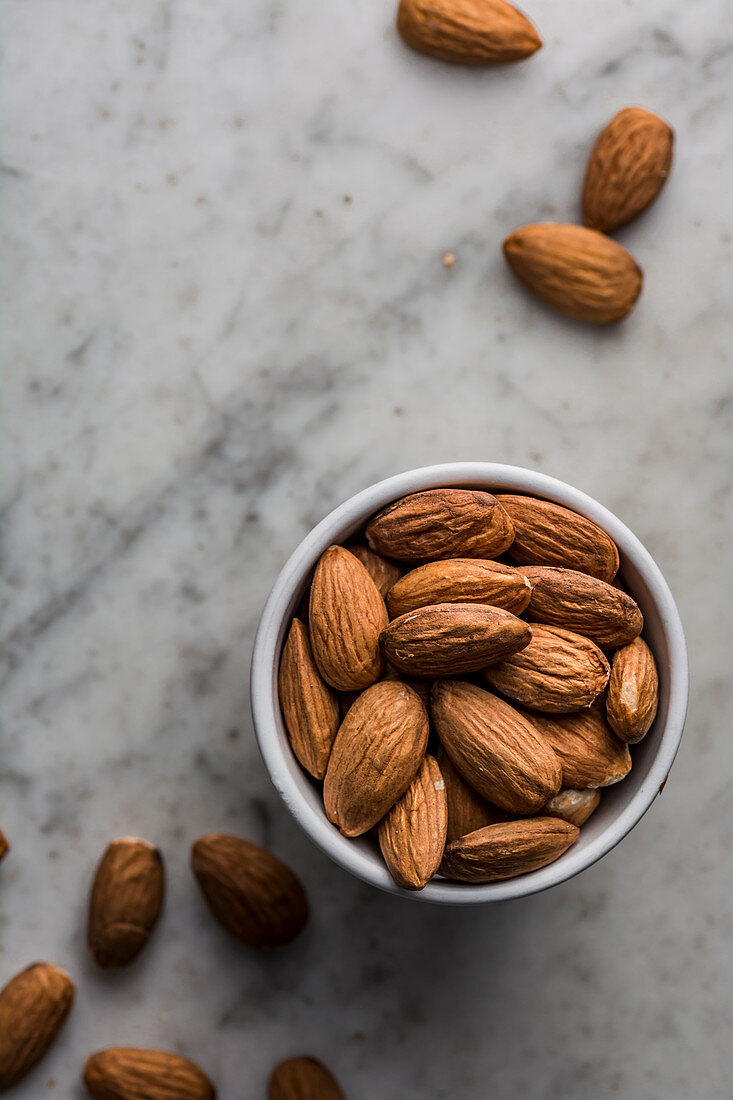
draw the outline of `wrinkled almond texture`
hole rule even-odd
[[[74,995],[74,986],[67,973],[48,963],[36,963],[15,975],[0,992],[0,1090],[6,1090],[21,1080],[45,1054],[58,1035],[70,1011]]]
[[[631,597],[612,585],[582,572],[563,568],[544,566],[526,566],[524,570],[532,586],[527,616],[532,621],[560,627],[586,636],[598,645],[611,648],[626,645],[642,631],[643,617],[639,608]]]
[[[396,883],[406,890],[421,890],[437,871],[445,848],[447,829],[447,808],[445,783],[437,762],[432,756],[426,755],[409,787],[378,825],[378,838],[381,851],[389,871]]]
[[[528,58],[541,47],[542,41],[533,25],[523,14],[504,0],[400,0],[398,15],[398,29],[405,42],[416,50],[447,61],[476,66],[507,63]]]
[[[126,837],[115,841],[107,848],[97,868],[90,895],[87,931],[87,943],[95,962],[103,968],[127,965],[137,956],[146,943],[160,915],[164,896],[164,866],[159,850],[144,840]]]
[[[491,882],[506,879],[544,867],[562,855],[578,837],[579,829],[571,823],[550,817],[540,817],[491,825],[448,844],[440,869],[441,875],[453,880],[471,883]]]
[[[643,278],[641,270],[632,256],[619,244],[594,230],[574,225],[547,223],[523,226],[505,239],[503,247],[506,259],[514,274],[546,304],[575,319],[601,324],[618,322],[631,312],[641,292]]]
[[[407,562],[421,562],[460,557],[493,558],[506,550],[513,540],[513,529],[507,513],[498,505],[495,496],[482,491],[448,488],[429,490],[404,497],[383,509],[367,524],[366,533],[369,546],[378,553]]]
[[[9,850],[9,844],[6,837],[0,829],[0,861],[6,855]]]
[[[615,544],[601,528],[576,512],[554,503],[522,495],[499,495],[499,499],[511,517],[514,525],[515,537],[510,550],[512,557],[521,564],[559,566],[583,572],[609,582],[614,578],[619,566],[619,555]]]
[[[323,794],[327,817],[347,836],[360,836],[378,823],[407,789],[416,773],[426,750],[428,735],[428,717],[420,698],[406,685],[397,681],[382,681],[363,692],[351,706],[337,734],[326,774]]]
[[[338,690],[346,691],[362,689],[375,682],[381,674],[383,666],[378,639],[388,620],[386,607],[372,578],[359,560],[342,547],[332,546],[319,559],[311,586],[309,613],[310,619],[310,640],[314,658],[324,680]]]
[[[388,625],[380,639],[385,657],[389,663],[407,675],[440,677],[476,671],[506,655],[514,654],[530,642],[532,632],[528,625],[509,612],[483,604],[455,604],[445,603],[416,609],[397,618]]]
[[[214,1100],[216,1094],[211,1081],[195,1063],[179,1055],[160,1051],[132,1048],[110,1048],[91,1055],[85,1065],[83,1079],[89,1094],[96,1100]]]
[[[510,816],[508,812],[490,803],[471,787],[455,768],[441,743],[437,748],[436,757],[445,785],[447,804],[447,831],[446,840],[450,841],[489,825],[508,820]]]
[[[635,743],[641,740],[649,731],[656,715],[658,704],[658,674],[654,658],[649,648],[641,638],[637,638],[634,642],[620,650],[614,655],[606,705],[607,717],[614,732],[626,742]]]
[[[309,1057],[295,1057],[281,1063],[274,1069],[269,1082],[268,1100],[344,1100],[344,1095],[332,1074],[321,1062]]]
[[[632,221],[654,201],[669,176],[673,157],[674,135],[670,126],[655,114],[637,107],[621,110],[598,135],[588,161],[583,192],[583,214],[586,225],[606,233],[613,232]]]
[[[363,545],[354,545],[348,547],[349,552],[353,554],[364,566],[372,578],[381,596],[385,599],[393,586],[402,576],[402,569],[396,562],[388,560],[376,553],[367,546]]]
[[[339,703],[334,692],[321,676],[312,654],[307,628],[297,617],[293,621],[283,649],[279,673],[279,697],[284,720],[292,749],[300,763],[312,775],[321,781],[324,777],[332,745],[340,722]]]
[[[604,691],[610,674],[610,668],[604,655],[594,643],[579,635],[559,628],[535,624],[532,628],[532,640],[525,649],[484,670],[483,677],[495,688],[505,695],[534,710],[550,713],[569,713],[589,707],[597,696]]]
[[[563,785],[568,788],[579,789],[603,787],[616,783],[628,774],[632,763],[628,746],[615,736],[605,719],[601,705],[597,705],[587,710],[559,717],[531,714],[531,720],[541,734],[552,747],[562,765]]]
[[[433,721],[442,744],[456,769],[475,790],[501,808],[517,813],[538,811],[561,787],[561,766],[555,754],[529,721],[501,699],[471,684],[445,680],[433,685],[431,709]]]
[[[232,935],[254,947],[262,949],[273,948],[289,942],[301,931],[308,918],[308,902],[302,884],[288,867],[268,851],[244,839],[226,834],[211,834],[196,841],[192,849],[192,867],[203,894],[214,916]]]
[[[591,789],[579,790],[564,788],[550,800],[542,810],[543,815],[561,818],[579,827],[585,823],[598,806],[601,795],[599,789]]]
[[[483,559],[448,559],[427,564],[410,571],[391,588],[387,600],[390,617],[395,618],[424,606],[445,603],[475,603],[491,605],[518,615],[527,607],[530,599],[530,585],[521,571],[499,563]]]

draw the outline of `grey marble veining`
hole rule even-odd
[[[4,440],[3,486],[5,671],[0,820],[14,847],[0,870],[0,980],[40,956],[68,967],[79,985],[78,1002],[59,1045],[16,1096],[77,1098],[83,1057],[102,1046],[131,1043],[177,1049],[197,1059],[218,1082],[223,1100],[257,1100],[275,1060],[305,1050],[332,1064],[351,1099],[500,1100],[718,1100],[728,1095],[733,980],[730,647],[732,620],[726,589],[731,544],[733,164],[733,11],[729,0],[604,0],[530,5],[546,45],[529,63],[493,72],[463,71],[407,52],[393,32],[393,3],[165,0],[6,0],[3,6]],[[470,913],[388,899],[350,879],[309,845],[278,801],[256,752],[248,709],[247,669],[259,610],[282,562],[311,525],[352,492],[387,474],[429,462],[469,458],[526,464],[574,482],[618,512],[654,553],[678,598],[690,645],[694,692],[685,740],[665,793],[631,836],[599,865],[550,894]],[[638,102],[674,123],[679,149],[672,179],[657,205],[619,237],[646,269],[640,307],[621,327],[599,332],[558,318],[527,296],[502,265],[500,240],[522,222],[575,218],[585,158],[596,131],[617,109]],[[211,830],[232,830],[269,844],[299,869],[313,900],[313,922],[299,942],[268,958],[236,946],[208,918],[187,867],[190,841]],[[96,973],[82,944],[89,873],[107,840],[132,831],[157,842],[165,853],[170,887],[164,919],[141,959],[124,974]]]

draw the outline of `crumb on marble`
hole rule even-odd
[[[446,269],[450,269],[454,266],[456,258],[454,252],[446,252],[443,254],[442,261],[443,265]]]

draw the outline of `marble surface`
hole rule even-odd
[[[224,1100],[259,1099],[274,1061],[305,1050],[335,1069],[350,1099],[479,1100],[718,1100],[728,1094],[733,977],[730,648],[733,619],[726,591],[731,547],[733,162],[731,0],[532,1],[546,47],[526,64],[493,72],[465,71],[408,53],[394,34],[393,3],[238,0],[4,0],[3,69],[5,674],[0,823],[14,846],[0,870],[0,978],[41,956],[67,967],[78,981],[78,1003],[57,1048],[15,1095],[77,1098],[84,1055],[108,1044],[152,1045],[186,1052],[209,1070]],[[267,592],[285,558],[312,524],[351,493],[392,471],[468,457],[529,465],[578,484],[619,514],[655,554],[678,599],[690,646],[694,690],[685,740],[664,795],[621,847],[569,885],[524,901],[467,912],[416,905],[372,892],[329,863],[300,833],[272,790],[253,741],[246,683],[254,629]],[[565,321],[532,301],[502,266],[501,238],[526,221],[576,218],[584,160],[596,130],[618,109],[633,102],[658,110],[676,126],[679,152],[672,179],[657,206],[620,236],[647,272],[642,302],[625,325],[603,332]],[[236,945],[208,918],[187,866],[190,841],[212,830],[233,830],[270,845],[298,868],[312,896],[313,922],[298,943],[268,958]],[[85,895],[94,863],[108,839],[137,832],[163,847],[170,881],[166,915],[145,953],[126,973],[95,972],[83,945]]]

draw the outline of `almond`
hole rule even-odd
[[[270,1100],[345,1100],[344,1095],[333,1075],[321,1062],[309,1057],[295,1057],[281,1063],[275,1068],[270,1078],[268,1096]]]
[[[10,845],[4,833],[0,829],[0,860],[2,860],[9,850]]]
[[[475,66],[493,65],[522,60],[532,55],[541,47],[542,41],[532,23],[520,12],[504,0],[400,0],[397,24],[403,40],[416,50],[443,60]]]
[[[524,571],[532,587],[527,616],[530,620],[567,629],[586,636],[598,645],[605,647],[617,647],[625,645],[638,635],[643,627],[643,615],[632,598],[611,584],[581,572],[563,568],[544,566],[526,566]]]
[[[604,718],[601,705],[597,705],[580,713],[554,717],[532,714],[531,721],[551,746],[561,763],[563,784],[567,788],[580,789],[604,787],[620,781],[629,773],[632,763],[628,746],[616,737]]]
[[[348,546],[349,552],[353,554],[364,566],[372,578],[381,596],[386,599],[388,593],[402,575],[402,569],[396,562],[390,561],[375,552],[365,545]]]
[[[30,966],[14,976],[0,992],[0,1092],[8,1089],[22,1079],[45,1054],[57,1037],[70,1011],[74,995],[74,986],[68,974],[51,964],[41,962]]]
[[[407,789],[418,770],[426,749],[428,736],[428,718],[424,707],[416,693],[401,682],[383,681],[364,691],[351,706],[337,734],[326,774],[323,794],[327,817],[347,836],[360,836],[378,823]]]
[[[579,835],[579,829],[573,824],[551,817],[539,817],[491,825],[452,842],[447,845],[440,872],[446,878],[469,883],[482,883],[507,879],[541,868],[557,859],[572,845]]]
[[[505,258],[515,275],[545,303],[572,318],[599,324],[618,322],[631,312],[641,292],[643,275],[634,258],[622,246],[595,230],[575,225],[544,223],[524,226],[507,237],[503,246]]]
[[[386,600],[390,617],[394,618],[427,605],[446,603],[477,603],[495,606],[518,615],[528,606],[531,591],[529,583],[523,573],[509,566],[483,559],[465,559],[455,558],[426,564],[410,571],[393,585]]]
[[[214,916],[232,935],[256,948],[269,949],[288,943],[303,929],[308,917],[308,902],[302,884],[288,867],[268,851],[242,838],[226,834],[211,834],[196,841],[192,849],[192,867],[203,894]]]
[[[160,1051],[132,1048],[110,1048],[89,1056],[85,1065],[83,1079],[89,1094],[96,1100],[215,1100],[215,1089],[206,1074],[192,1061],[179,1055]]]
[[[579,790],[564,788],[550,800],[542,810],[542,815],[560,818],[580,828],[587,821],[599,804],[601,795],[599,789],[591,789]]]
[[[386,607],[372,578],[359,560],[341,546],[331,546],[321,557],[317,565],[311,587],[310,604],[310,639],[314,657],[323,678],[330,686],[343,691],[362,689],[379,679],[383,666],[379,645],[379,635],[388,622]]]
[[[669,176],[673,157],[674,133],[670,126],[655,114],[637,107],[621,110],[598,135],[588,161],[583,192],[583,212],[586,225],[606,233],[613,232],[631,222],[654,201]]]
[[[604,691],[610,675],[610,667],[603,653],[593,642],[579,635],[557,627],[535,624],[532,628],[532,640],[523,650],[484,670],[482,675],[496,690],[534,710],[550,713],[568,713],[589,707],[596,697]]]
[[[302,766],[317,779],[324,779],[331,748],[340,723],[339,704],[335,693],[323,680],[313,657],[307,629],[297,617],[292,623],[282,654],[278,679],[280,706],[292,749]]]
[[[614,655],[606,705],[608,720],[616,735],[626,742],[635,743],[641,740],[650,729],[656,715],[658,704],[658,675],[654,658],[649,648],[640,637]]]
[[[421,562],[460,557],[492,558],[504,552],[513,540],[513,529],[509,517],[493,495],[482,491],[446,488],[423,491],[401,498],[378,513],[367,525],[366,534],[369,545],[375,552],[406,562]]]
[[[456,769],[476,791],[501,808],[518,813],[531,813],[540,809],[561,787],[561,765],[544,738],[540,737],[531,722],[502,700],[469,683],[445,680],[435,683],[432,690],[432,717],[441,742]]]
[[[396,883],[406,890],[421,890],[437,871],[445,848],[447,828],[447,810],[445,785],[438,763],[432,756],[426,755],[409,787],[378,825],[378,838],[381,851],[389,871]]]
[[[569,509],[551,502],[522,495],[502,495],[498,498],[512,519],[515,535],[511,548],[511,556],[521,564],[559,566],[589,574],[609,582],[613,580],[619,568],[619,555],[616,545],[602,529],[588,519]]]
[[[91,891],[87,931],[87,943],[95,962],[103,968],[124,966],[131,962],[144,947],[160,915],[164,896],[164,869],[160,851],[143,839],[125,837],[110,843],[97,868]]]
[[[447,831],[446,840],[451,841],[488,825],[508,820],[510,816],[507,812],[493,805],[476,792],[463,778],[454,767],[443,746],[439,745],[436,753],[436,757],[445,785],[447,805]]]
[[[385,657],[389,663],[407,675],[439,677],[475,671],[504,656],[514,654],[529,644],[532,633],[530,626],[510,613],[488,605],[444,603],[421,608],[407,613],[392,621],[383,632],[380,640]]]

